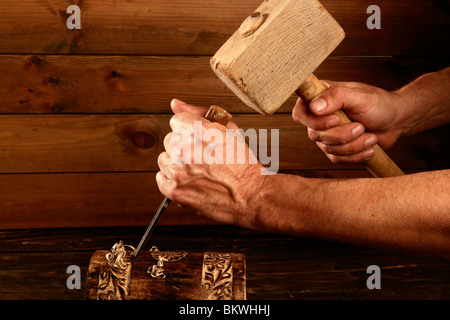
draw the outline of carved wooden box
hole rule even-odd
[[[120,261],[112,257],[111,252],[106,250],[100,250],[95,252],[91,259],[87,276],[85,298],[89,300],[95,299],[122,300],[246,300],[246,261],[244,255],[236,253],[161,251],[154,247],[151,251],[142,252],[137,260],[131,263],[131,259],[124,258]]]

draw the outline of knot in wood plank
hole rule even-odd
[[[150,149],[151,148],[155,145],[156,141],[154,136],[147,132],[139,131],[132,134],[131,139],[133,142],[133,144],[140,148],[146,149]]]

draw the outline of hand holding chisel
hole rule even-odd
[[[168,206],[171,201],[170,199],[166,197],[161,204],[158,210],[154,216],[153,219],[148,227],[141,240],[134,253],[133,260],[136,260],[142,250],[146,245],[163,213]],[[225,125],[231,120],[232,116],[228,112],[221,108],[213,105],[210,108],[204,118],[212,122],[217,122]]]

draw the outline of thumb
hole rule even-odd
[[[369,95],[358,87],[354,87],[339,85],[331,85],[329,88],[311,102],[309,106],[312,113],[317,116],[324,116],[329,115],[341,109],[347,110],[347,112],[359,114],[367,110],[365,110],[371,103]]]
[[[182,101],[177,99],[173,99],[171,102],[171,108],[174,113],[175,114],[183,112],[185,112],[197,115],[203,117],[207,114],[207,109],[202,107],[197,107],[186,103]]]

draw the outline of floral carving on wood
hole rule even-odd
[[[164,262],[175,262],[180,260],[187,256],[187,252],[179,252],[175,251],[173,252],[169,251],[165,251],[161,252],[155,245],[150,250],[152,257],[157,260],[157,264],[152,266],[148,268],[147,272],[154,278],[159,279],[165,279],[166,277],[163,266]]]
[[[132,258],[136,248],[126,245],[121,241],[113,246],[110,252],[105,255],[108,268],[108,270],[100,273],[99,277],[98,290],[97,294],[99,300],[124,300],[129,293],[130,280],[132,264]]]
[[[207,291],[205,298],[207,300],[232,300],[233,296],[233,266],[231,257],[229,254],[215,253],[205,253],[203,258],[202,281],[201,283],[203,288]]]

